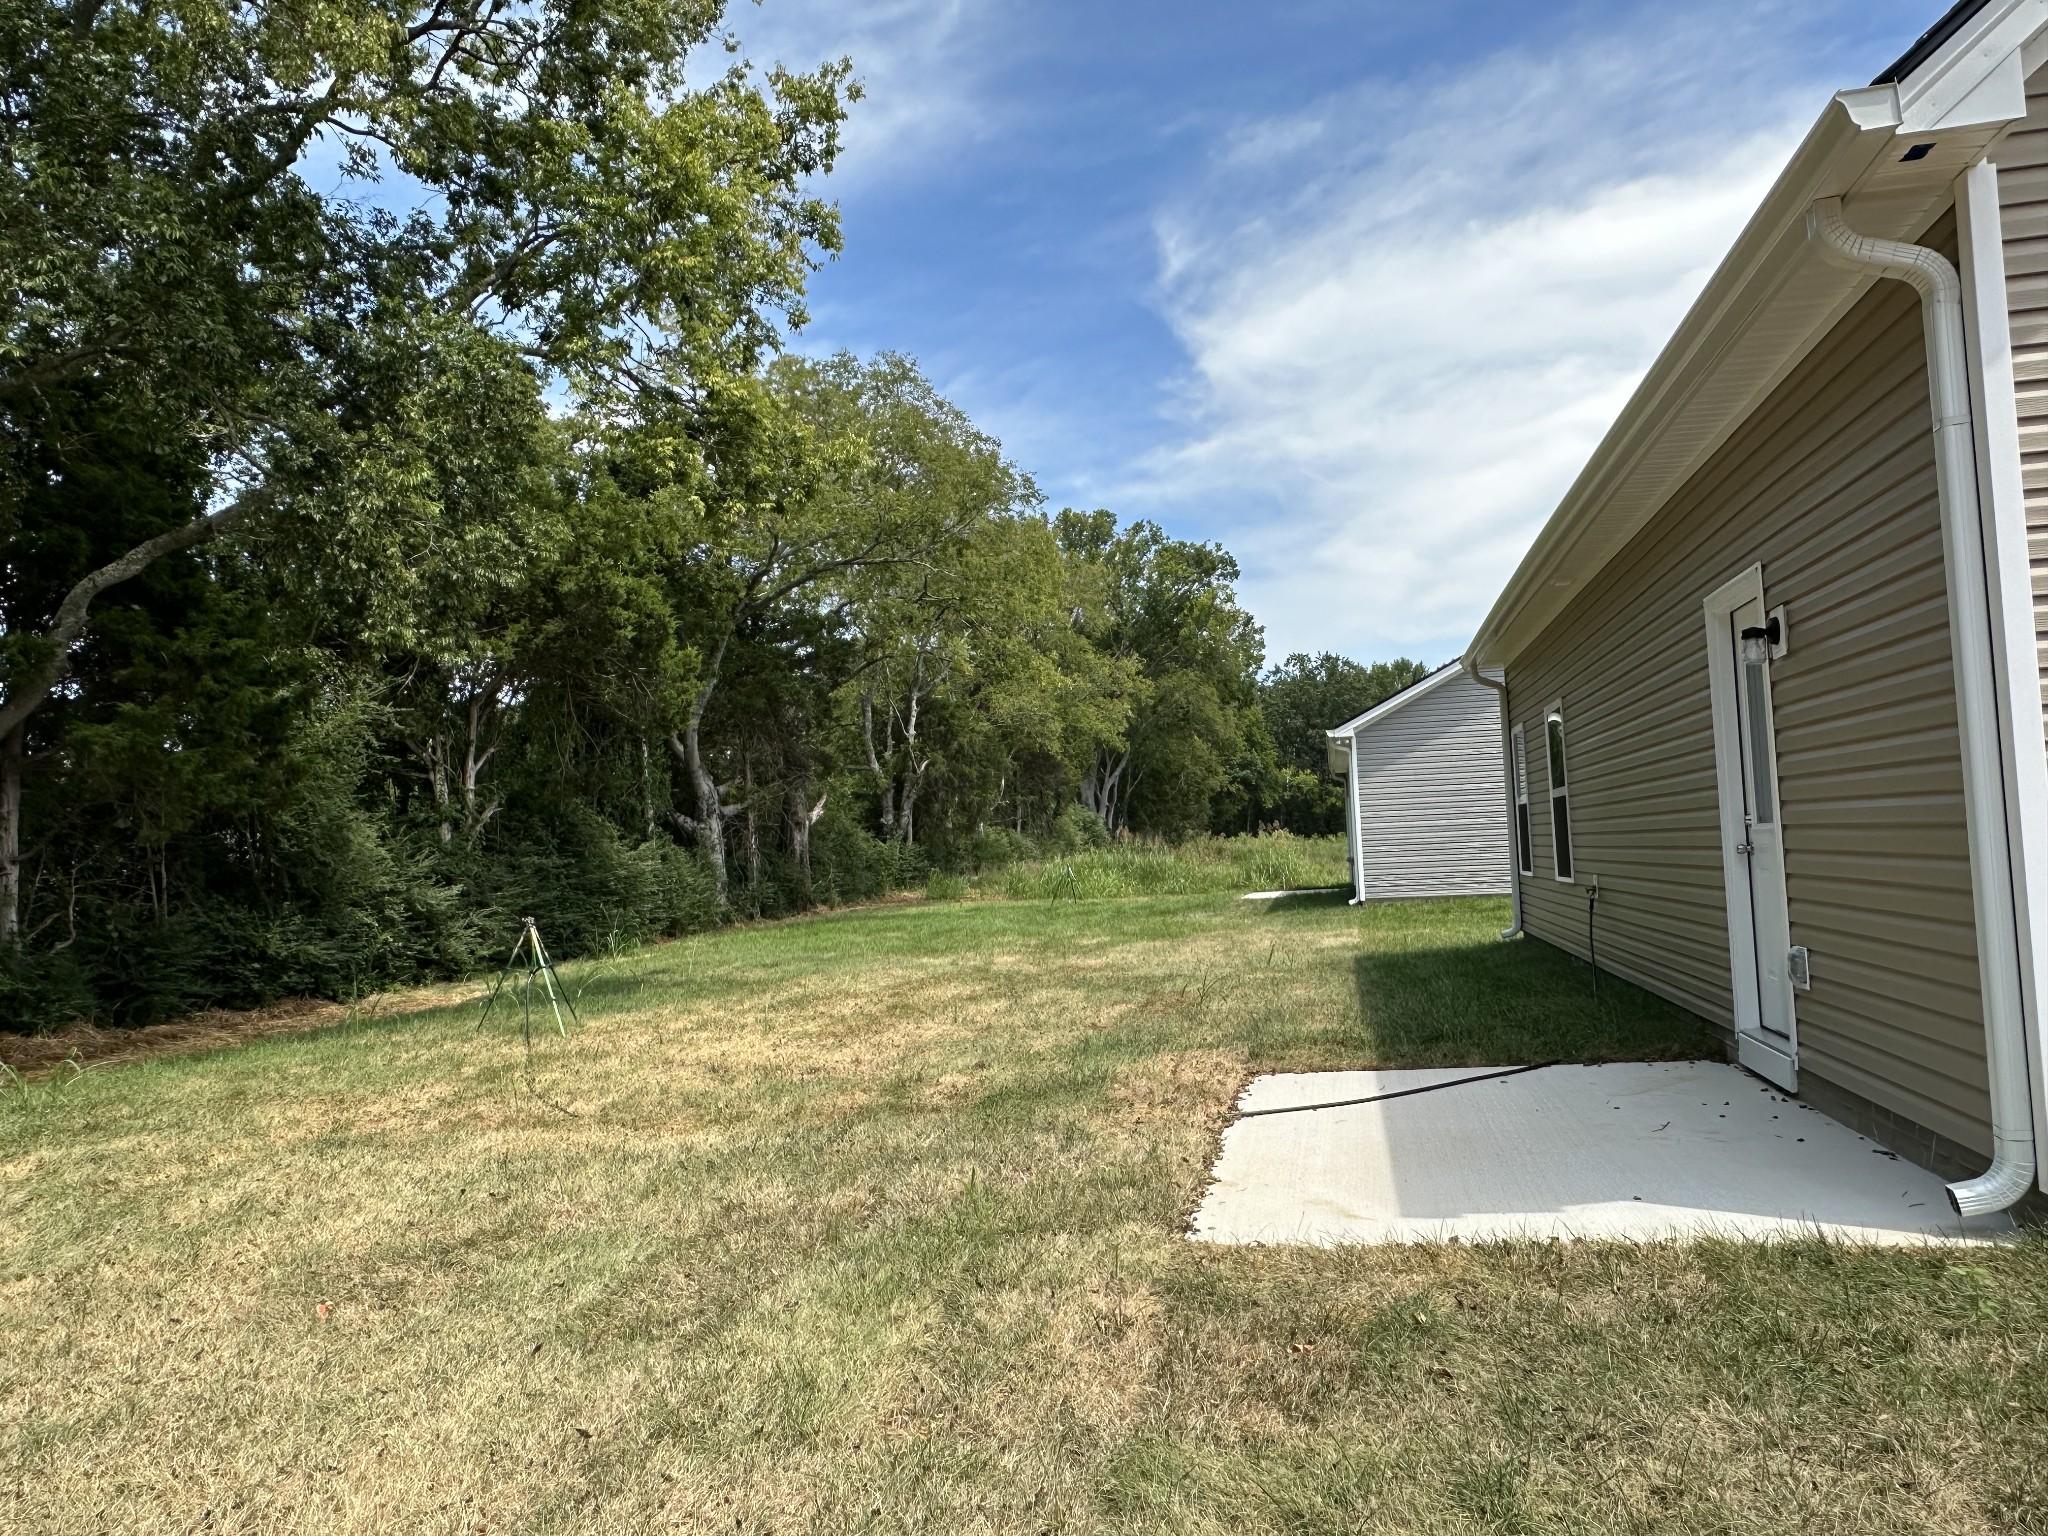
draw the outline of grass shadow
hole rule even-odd
[[[1700,1017],[1604,971],[1595,996],[1592,971],[1586,963],[1538,940],[1524,939],[1393,950],[1367,950],[1354,964],[1362,1027],[1380,1064],[1409,1066],[1506,1065],[1545,1060],[1596,1062],[1627,1060],[1720,1059],[1721,1042]]]
[[[1246,906],[1255,909],[1261,916],[1272,916],[1311,910],[1319,911],[1348,906],[1351,891],[1347,886],[1325,890],[1289,891],[1278,896],[1256,901],[1241,898]]]

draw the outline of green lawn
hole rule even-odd
[[[1234,1093],[1262,1070],[1705,1054],[1712,1045],[1683,1014],[1609,981],[1592,1007],[1584,967],[1533,942],[1497,943],[1504,903],[1346,907],[1341,896],[1259,905],[1213,896],[903,904],[715,934],[565,970],[586,1023],[568,1042],[540,1035],[529,1073],[514,1026],[475,1031],[474,988],[443,990],[442,1005],[226,1050],[51,1077],[0,1097],[0,1529],[45,1532],[1289,1532],[2004,1532],[2048,1529],[2048,1249],[1859,1252],[1826,1246],[1516,1246],[1334,1251],[1208,1249],[1182,1237]]]

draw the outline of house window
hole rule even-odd
[[[1517,724],[1512,729],[1512,760],[1517,867],[1522,876],[1534,875],[1534,862],[1524,726]]]
[[[1554,704],[1546,713],[1546,741],[1548,758],[1555,879],[1564,882],[1573,881],[1573,859],[1566,752],[1561,704]]]

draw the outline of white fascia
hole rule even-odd
[[[1403,689],[1362,714],[1326,732],[1329,738],[1351,737],[1360,729],[1370,725],[1433,691],[1456,676],[1463,675],[1464,669],[1461,662],[1453,661],[1421,680]]]
[[[2042,39],[2048,24],[2048,0],[2004,0],[1987,6],[1904,81],[1841,93],[1837,98],[1862,127],[1890,126],[1905,134],[1934,133],[1952,127],[2013,120],[2025,116],[2025,80],[2044,59],[2035,54],[2048,51]]]

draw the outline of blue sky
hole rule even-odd
[[[740,0],[730,17],[753,59],[799,66],[848,55],[865,86],[840,168],[825,186],[843,205],[847,252],[817,276],[802,350],[905,351],[1036,479],[1052,505],[1105,506],[1232,549],[1273,658],[1299,649],[1441,661],[1456,655],[1553,505],[1831,91],[1865,83],[1937,16],[1937,1],[1499,4],[1484,0],[1284,0],[1228,5],[1209,0]]]

